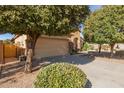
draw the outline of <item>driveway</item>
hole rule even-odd
[[[120,63],[116,63],[111,61],[111,62],[109,61],[107,62],[103,60],[99,60],[96,58],[97,59],[92,62],[84,65],[79,64],[78,67],[82,69],[87,75],[87,77],[90,81],[92,85],[93,88],[124,88],[124,64]]]
[[[76,65],[86,73],[87,77],[92,85],[93,88],[124,88],[124,59],[120,59],[114,58],[116,59],[112,58],[112,59],[104,57],[99,57],[83,55],[82,54],[80,55],[75,55],[63,57],[59,57],[48,59],[46,60],[49,62],[67,62],[72,63]]]

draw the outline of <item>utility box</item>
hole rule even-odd
[[[21,55],[20,57],[19,55],[19,60],[20,62],[25,61],[26,61],[26,56],[25,55]]]

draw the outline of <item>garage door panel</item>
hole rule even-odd
[[[47,57],[52,56],[63,55],[68,54],[68,40],[62,39],[57,39],[45,38],[42,38],[38,39],[38,40],[36,44],[35,51],[35,56],[36,58]]]

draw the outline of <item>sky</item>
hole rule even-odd
[[[0,35],[0,40],[10,39],[14,37],[14,35],[7,33],[8,34],[4,34]],[[101,8],[101,5],[91,5],[89,6],[91,11],[94,12],[96,10]]]
[[[101,5],[91,5],[89,6],[91,11],[94,12],[96,10],[101,8],[103,6]]]

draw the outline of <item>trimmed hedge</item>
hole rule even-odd
[[[39,88],[80,88],[85,87],[86,83],[87,83],[87,79],[85,73],[77,67],[71,64],[65,63],[54,63],[56,64],[52,64],[47,66],[43,68],[42,67],[34,83],[34,87]]]

